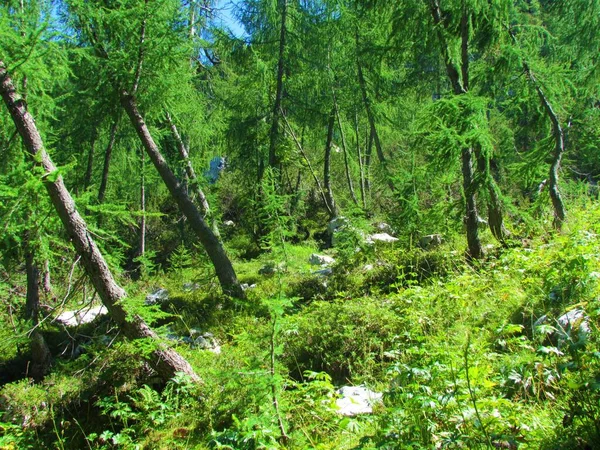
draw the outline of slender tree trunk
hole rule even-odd
[[[287,0],[278,0],[281,10],[281,23],[280,28],[279,51],[277,71],[276,90],[276,94],[273,109],[273,115],[270,133],[269,154],[269,166],[276,170],[279,164],[279,157],[277,153],[277,149],[280,135],[279,130],[280,109],[282,108],[283,86],[283,81],[285,70],[285,55],[287,28]]]
[[[372,131],[371,129],[368,134],[368,140],[365,158],[365,190],[367,195],[370,195],[371,191],[371,167],[372,151],[374,140]]]
[[[157,336],[139,316],[129,317],[123,306],[122,301],[126,295],[125,291],[116,283],[85,222],[77,210],[74,201],[65,186],[62,176],[57,174],[57,170],[46,151],[32,116],[27,112],[24,102],[18,98],[13,84],[5,68],[4,64],[0,59],[0,93],[21,136],[26,149],[33,162],[41,166],[46,174],[43,178],[47,192],[81,260],[87,274],[112,318],[129,339],[152,338],[157,341],[157,348],[153,350],[150,362],[163,380],[171,379],[177,372],[183,372],[198,380],[197,376],[190,364],[176,352],[160,342]]]
[[[220,240],[220,234],[217,221],[212,215],[208,201],[200,185],[189,156],[189,152],[181,137],[178,130],[169,113],[167,111],[166,116],[172,134],[176,142],[180,156],[184,162],[184,168],[192,188],[192,190],[198,199],[201,211],[205,219],[206,220],[211,223],[212,230],[216,237]]]
[[[42,276],[42,285],[46,298],[51,298],[53,297],[52,290],[51,278],[50,267],[48,259],[47,258],[44,262],[44,268]]]
[[[101,182],[98,193],[98,203],[101,204],[104,202],[107,186],[109,173],[110,163],[112,154],[112,150],[114,146],[116,139],[116,135],[118,127],[118,118],[115,118],[110,131],[109,140],[105,151],[103,168]]]
[[[348,157],[348,152],[346,140],[340,115],[336,97],[334,92],[333,94],[334,108],[338,126],[340,133],[344,158],[345,173],[351,197],[356,206],[360,206],[359,205],[355,192],[349,168]]]
[[[552,132],[555,144],[549,171],[548,186],[555,216],[554,225],[556,229],[560,230],[566,218],[566,210],[558,185],[561,160],[565,150],[565,143],[564,132],[559,119],[547,97],[545,95],[539,83],[530,69],[527,63],[523,61],[523,67],[525,72],[535,88],[541,103],[546,113],[552,124]]]
[[[144,149],[140,148],[141,156],[140,179],[140,208],[141,212],[139,233],[139,256],[145,256],[146,236],[146,199],[145,176],[145,158]]]
[[[467,93],[469,84],[469,59],[468,50],[469,28],[468,12],[463,4],[460,29],[461,35],[461,64],[459,73],[449,53],[449,48],[445,37],[443,28],[447,25],[443,17],[438,0],[431,0],[430,7],[447,73],[455,95],[462,95]],[[477,210],[476,195],[476,184],[474,179],[472,163],[473,148],[462,148],[461,153],[463,184],[463,191],[465,199],[466,213],[465,218],[468,249],[470,257],[478,259],[485,255],[479,238],[478,221],[479,215]]]
[[[363,158],[361,150],[360,139],[359,126],[358,115],[359,114],[355,113],[355,130],[356,150],[358,159],[360,180],[359,181],[361,200],[363,209],[366,210],[367,208],[365,188],[365,175],[363,162]]]
[[[221,243],[204,220],[199,210],[186,193],[184,187],[174,175],[153,139],[137,107],[134,97],[123,91],[121,97],[121,103],[128,115],[137,134],[153,164],[194,231],[198,237],[212,262],[224,293],[240,298],[246,298],[238,281],[233,267]]]
[[[87,190],[91,183],[93,169],[94,155],[95,145],[97,140],[97,136],[95,132],[92,138],[91,143],[88,154],[87,162],[87,166],[84,179],[84,190]]]
[[[331,170],[331,155],[335,117],[335,108],[332,108],[329,117],[324,159],[324,178],[323,176],[326,199],[330,213],[330,220],[334,219],[338,214],[337,206],[335,200],[331,183],[331,178],[330,174]]]

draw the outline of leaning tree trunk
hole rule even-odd
[[[129,317],[121,302],[127,294],[115,281],[109,268],[87,227],[86,223],[77,210],[73,199],[65,186],[63,179],[44,148],[42,139],[38,131],[33,118],[27,110],[23,101],[19,99],[12,82],[2,61],[0,59],[0,93],[21,136],[28,154],[34,163],[42,167],[45,173],[43,181],[50,198],[77,252],[81,257],[82,263],[87,274],[112,318],[127,337],[131,339],[151,338],[155,340],[156,349],[151,352],[150,363],[163,380],[168,380],[178,372],[183,372],[195,379],[199,380],[193,369],[185,359],[172,349],[161,343],[156,335],[139,316]]]
[[[198,237],[212,262],[224,293],[240,298],[246,297],[238,281],[232,264],[221,242],[215,235],[205,221],[197,207],[187,194],[184,187],[172,172],[153,139],[139,111],[134,97],[123,91],[121,95],[121,103],[130,118],[131,122],[147,153],[166,186]]]
[[[523,62],[524,70],[533,84],[543,107],[552,124],[552,132],[555,144],[549,174],[548,185],[555,216],[554,225],[556,229],[560,230],[566,218],[566,210],[558,187],[559,172],[562,156],[565,150],[565,144],[564,133],[560,121],[551,104],[545,95],[533,73],[531,71],[527,63]]]

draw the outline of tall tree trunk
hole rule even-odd
[[[200,185],[189,156],[189,152],[185,145],[173,120],[170,114],[166,111],[166,117],[173,136],[176,142],[180,156],[184,162],[184,166],[187,177],[192,187],[193,192],[197,198],[200,206],[201,211],[205,219],[211,224],[212,230],[216,237],[220,240],[220,234],[217,221],[212,215],[208,201]]]
[[[460,73],[456,68],[449,52],[449,47],[445,37],[443,28],[447,26],[441,11],[438,0],[431,0],[430,9],[437,32],[439,43],[447,74],[455,95],[462,95],[468,92],[469,78],[469,59],[468,50],[469,28],[468,12],[464,3],[460,28],[461,36],[461,60]],[[463,192],[465,199],[466,213],[465,218],[468,249],[470,257],[478,259],[484,256],[483,248],[479,237],[478,222],[479,215],[477,210],[476,195],[476,184],[474,179],[472,163],[473,148],[462,148],[461,153],[463,184]]]
[[[140,150],[141,154],[140,181],[140,208],[141,212],[139,234],[139,256],[145,256],[146,238],[146,198],[145,175],[145,157],[144,150],[142,147]]]
[[[287,28],[287,0],[278,0],[281,11],[280,37],[279,42],[279,51],[277,71],[276,90],[276,94],[273,109],[273,115],[270,132],[269,153],[269,166],[276,170],[279,164],[279,156],[277,153],[280,135],[279,130],[280,109],[282,108],[283,86],[283,80],[285,72],[285,55]]]
[[[331,184],[331,178],[330,174],[331,170],[331,155],[333,135],[335,120],[335,108],[332,108],[329,117],[324,159],[324,186],[327,204],[328,204],[328,209],[330,213],[330,220],[334,219],[338,214],[337,206],[335,202],[333,191]]]
[[[129,317],[123,306],[122,301],[126,295],[125,291],[116,283],[85,222],[77,210],[74,201],[65,186],[62,176],[57,174],[57,170],[43,146],[43,142],[32,117],[28,112],[23,101],[19,99],[12,82],[3,63],[0,59],[0,93],[21,136],[28,154],[34,163],[41,166],[46,174],[43,178],[46,190],[77,252],[81,257],[82,263],[87,274],[112,318],[127,337],[131,339],[150,338],[157,340],[157,348],[152,352],[150,363],[164,380],[170,379],[178,372],[183,372],[198,380],[198,378],[190,364],[176,352],[160,342],[157,336],[139,316]]]
[[[371,191],[371,167],[372,151],[374,140],[372,130],[370,130],[368,134],[368,140],[365,157],[365,190],[367,195],[370,195]]]
[[[345,172],[348,185],[352,200],[357,207],[359,204],[355,193],[351,176],[349,168],[348,157],[348,152],[346,140],[341,119],[337,102],[335,91],[333,93],[334,108],[338,126],[340,133],[342,143],[342,147],[344,156],[344,160]]]
[[[233,267],[221,243],[204,220],[199,210],[186,193],[184,187],[174,175],[153,139],[137,107],[134,97],[123,91],[121,95],[121,103],[128,115],[137,134],[153,164],[182,212],[185,216],[202,244],[212,262],[224,293],[240,298],[246,298],[238,281]]]
[[[358,159],[359,169],[359,175],[360,179],[359,182],[361,197],[362,206],[365,211],[367,208],[365,188],[365,174],[360,142],[359,123],[358,118],[358,114],[356,111],[355,116],[355,132],[356,150]]]
[[[97,135],[94,130],[94,134],[92,138],[91,143],[88,154],[87,162],[87,166],[84,178],[84,190],[87,190],[91,183],[93,169],[94,155],[95,146],[97,139]]]
[[[109,140],[105,151],[103,168],[101,182],[98,193],[98,203],[101,204],[104,202],[107,186],[109,173],[110,163],[112,154],[112,150],[114,146],[116,139],[116,135],[118,127],[118,118],[119,117],[115,118],[110,131]]]

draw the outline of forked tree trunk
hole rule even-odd
[[[187,219],[203,246],[212,262],[224,293],[240,298],[246,298],[237,278],[233,266],[220,241],[215,235],[205,221],[197,207],[187,194],[184,187],[172,172],[153,139],[139,111],[134,97],[125,92],[121,92],[121,103],[128,115],[149,157],[180,209]]]
[[[62,176],[58,174],[56,168],[44,148],[43,143],[32,116],[27,112],[24,102],[19,99],[12,82],[1,59],[0,62],[0,93],[21,136],[26,149],[33,162],[43,168],[45,174],[43,178],[45,187],[54,206],[77,252],[81,257],[82,264],[93,285],[112,318],[126,336],[131,339],[151,338],[155,340],[156,349],[151,352],[150,362],[163,380],[168,380],[178,372],[183,372],[195,379],[199,379],[187,361],[176,352],[160,342],[157,336],[138,315],[129,318],[121,302],[126,295],[125,291],[116,283],[85,222],[77,210],[73,199],[65,186]]]

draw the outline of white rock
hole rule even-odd
[[[398,241],[398,238],[393,237],[386,233],[378,233],[370,236],[369,238],[371,241],[380,242],[390,243]]]
[[[371,264],[367,264],[363,267],[363,271],[365,272],[370,271],[374,269],[374,266]]]
[[[325,255],[319,255],[314,253],[310,255],[309,262],[312,265],[317,265],[321,266],[326,265],[330,265],[334,263],[335,259],[329,256]]]
[[[87,307],[79,310],[63,312],[55,318],[55,321],[60,323],[67,327],[72,327],[93,322],[96,318],[109,313],[104,305],[94,307]]]
[[[250,285],[247,283],[242,283],[241,286],[242,290],[252,289],[256,287],[256,284],[252,284]]]
[[[439,234],[430,234],[432,235],[427,235],[420,238],[419,242],[419,246],[424,249],[425,249],[437,246],[442,244],[443,240],[441,235]]]
[[[234,227],[235,225],[235,223],[231,220],[227,220],[223,222],[223,225],[226,227]]]
[[[372,391],[362,386],[344,386],[336,391],[341,397],[335,401],[338,408],[337,413],[346,416],[354,416],[360,414],[368,414],[373,412],[373,405],[382,401],[383,394]]]
[[[156,290],[152,293],[147,295],[145,302],[146,305],[153,305],[167,301],[169,298],[169,294],[167,290],[162,288],[157,290]]]

